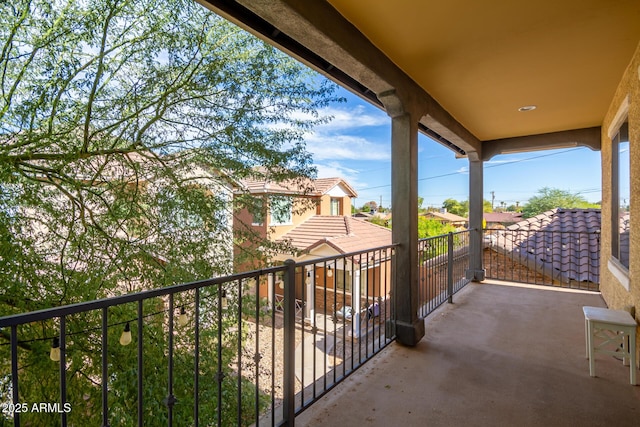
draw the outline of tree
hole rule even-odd
[[[232,201],[215,189],[228,184],[227,170],[236,176],[304,182],[315,173],[303,141],[304,134],[325,120],[316,111],[334,100],[335,85],[317,79],[298,63],[189,0],[18,0],[0,3],[0,78],[2,82],[0,109],[0,314],[5,315],[229,273],[231,253],[224,244],[229,241],[221,212],[233,210]],[[94,404],[77,413],[76,424],[97,425],[98,401],[91,380],[100,364],[91,360],[99,344],[91,334],[73,342],[86,350],[75,358],[76,374],[68,380],[75,393],[86,393]],[[56,385],[42,380],[42,387],[28,387],[39,382],[41,372],[51,372],[50,361],[40,358],[44,341],[35,341],[20,361],[31,368],[23,374],[24,401],[55,401]],[[55,334],[54,324],[24,332],[23,341],[42,340]],[[114,403],[126,415],[127,395],[119,395]],[[134,309],[113,315],[114,320],[136,317]],[[160,363],[162,351],[151,352],[147,364]],[[157,347],[162,350],[162,324],[157,327]],[[239,204],[254,206],[253,199],[239,195]],[[8,370],[6,352],[1,355],[3,377]],[[97,319],[75,319],[79,324],[88,325]],[[189,336],[179,351],[189,353]],[[10,401],[5,387],[0,394],[1,401]],[[111,380],[126,383],[125,372]],[[238,239],[252,237],[248,231]]]
[[[447,233],[456,231],[455,227],[449,224],[443,224],[439,221],[434,219],[429,219],[425,217],[418,217],[418,238],[424,238],[443,235]]]
[[[377,203],[374,201],[369,201],[364,204],[361,209],[362,212],[366,212],[375,211],[377,208]]]
[[[544,187],[538,191],[536,196],[532,197],[522,208],[523,217],[528,218],[555,208],[596,208],[599,206],[588,202],[581,196],[567,191],[554,188]]]
[[[463,202],[450,198],[448,198],[443,202],[442,207],[447,210],[447,212],[464,217],[468,217],[468,209],[469,207],[468,200],[462,201]]]
[[[449,198],[443,202],[442,207],[448,210],[446,211],[463,217],[468,217],[469,213],[469,200],[461,201]],[[483,212],[492,212],[491,202],[485,199],[483,202]]]

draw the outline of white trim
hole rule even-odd
[[[627,95],[622,101],[619,108],[610,125],[608,129],[608,135],[611,140],[618,132],[620,128],[627,118],[629,110],[629,95]]]
[[[610,258],[608,261],[608,269],[626,290],[630,292],[629,276],[629,272],[618,260],[614,258]]]

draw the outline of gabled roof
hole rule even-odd
[[[462,217],[458,215],[447,212],[438,212],[434,211],[432,212],[428,212],[423,216],[429,216],[450,222],[466,222],[467,218]]]
[[[322,244],[327,244],[333,247],[340,253],[347,253],[384,246],[392,244],[391,230],[365,221],[346,216],[314,216],[284,235],[280,240],[288,242],[300,251],[308,251]]]
[[[510,212],[493,212],[489,213],[483,213],[483,219],[488,223],[514,223],[522,220],[522,213]]]
[[[334,177],[332,178],[319,178],[314,180],[314,185],[316,190],[319,195],[323,195],[326,194],[336,186],[341,185],[350,197],[357,197],[356,191],[343,179],[339,177]]]
[[[284,194],[297,195],[320,196],[326,194],[339,184],[350,197],[357,197],[357,193],[343,178],[337,177],[332,178],[321,178],[312,180],[306,179],[296,182],[291,181],[285,182],[274,182],[266,178],[261,179],[251,178],[245,178],[240,181],[245,189],[253,194],[257,194],[261,193],[268,194]]]
[[[498,232],[497,246],[511,256],[514,261],[533,266],[555,279],[565,282],[574,281],[599,283],[599,255],[601,220],[601,213],[599,209],[554,209],[509,226],[504,232]]]

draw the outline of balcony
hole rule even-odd
[[[410,348],[393,343],[369,363],[296,419],[296,424],[308,426],[362,425],[381,426],[457,426],[462,425],[485,426],[601,426],[608,425],[637,426],[640,401],[640,388],[629,385],[629,369],[613,357],[598,355],[596,359],[596,378],[589,377],[588,361],[585,356],[583,305],[605,306],[599,294],[586,291],[487,280],[480,284],[472,283],[455,296],[454,303],[444,305],[426,318],[426,335],[416,347]]]
[[[426,321],[426,336],[412,349],[395,343],[396,287],[394,281],[396,245],[297,263],[292,261],[276,267],[52,309],[0,318],[0,329],[5,340],[0,348],[3,418],[15,425],[294,425],[361,425],[364,419],[372,424],[441,425],[471,424],[488,425],[551,425],[556,420],[574,420],[581,425],[599,425],[610,420],[631,422],[640,392],[628,384],[628,369],[614,358],[598,357],[598,379],[589,378],[585,356],[582,305],[604,306],[600,293],[575,288],[576,281],[551,280],[548,287],[492,281],[475,284],[468,280],[470,230],[422,240],[418,244],[419,273],[416,300],[418,317]],[[527,250],[527,262],[519,270],[511,267],[518,257],[506,259],[505,245],[488,258],[496,274],[508,270],[512,279],[544,276],[546,266],[529,265],[531,256],[548,253],[546,245],[530,246],[531,237],[518,242],[502,232],[503,240]],[[55,384],[54,388],[35,387],[34,379],[42,384]],[[585,259],[599,259],[591,254],[585,254]]]

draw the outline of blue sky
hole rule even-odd
[[[312,153],[319,177],[330,177],[339,176],[347,180],[358,193],[355,205],[359,207],[371,199],[389,208],[391,201],[391,181],[390,120],[385,113],[342,88],[339,93],[347,99],[346,103],[336,104],[322,112],[335,117],[329,124],[318,127],[306,140],[308,150]],[[546,186],[581,194],[590,202],[601,201],[601,178],[600,153],[586,148],[570,148],[497,156],[484,164],[484,199],[491,200],[491,192],[495,192],[495,207],[500,206],[500,201],[510,205],[518,201],[522,205],[540,189]],[[419,135],[419,196],[424,198],[424,207],[434,206],[440,207],[444,199],[451,198],[465,201],[468,197],[468,159],[456,159],[453,152],[423,135]]]

